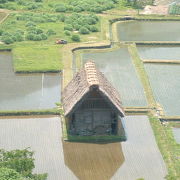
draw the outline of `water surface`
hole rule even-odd
[[[141,59],[152,59],[173,60],[180,60],[180,46],[137,46],[139,54],[140,54]]]
[[[132,21],[128,22],[122,22],[117,24],[117,29],[118,37],[120,41],[180,41],[180,21]]]
[[[157,179],[160,180],[167,175],[167,171],[165,165],[157,145],[147,116],[129,116],[124,119],[124,123],[127,136],[127,141],[125,142],[110,143],[104,144],[65,142],[62,141],[61,124],[59,117],[45,117],[0,117],[0,147],[8,150],[17,149],[21,149],[29,147],[35,152],[35,163],[36,167],[34,172],[39,173],[48,172],[48,180],[78,180],[76,179],[85,180],[110,180],[108,179],[117,180],[134,180],[139,178],[143,178],[147,180]]]
[[[43,109],[52,108],[56,106],[55,103],[60,101],[60,94],[61,90],[60,85],[60,79],[61,77],[59,73],[53,74],[23,74],[19,75],[14,73],[13,69],[12,60],[12,54],[9,52],[0,52],[0,110],[22,110],[39,109]]]
[[[176,142],[180,144],[180,128],[178,128],[174,127],[173,130],[174,137],[176,141]]]
[[[176,116],[180,115],[180,66],[178,65],[158,64],[145,64],[145,68],[148,74],[149,79],[151,87],[152,87],[153,93],[157,102],[161,104],[164,109],[166,115],[172,116]]]

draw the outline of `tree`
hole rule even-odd
[[[0,180],[23,180],[23,178],[19,173],[12,169],[6,168],[0,168]]]
[[[81,27],[79,30],[80,33],[83,34],[89,34],[91,32],[85,27]]]
[[[29,149],[18,150],[6,151],[2,149],[0,151],[0,169],[5,168],[7,171],[8,172],[12,175],[14,174],[18,176],[20,175],[24,178],[29,178],[35,180],[46,180],[47,176],[47,174],[33,174],[32,172],[35,166],[34,164],[34,160],[33,156],[34,152],[27,150]],[[14,171],[8,170],[7,170],[7,169],[11,169]],[[13,179],[8,179],[11,180],[15,180]],[[1,174],[3,175],[2,172]],[[0,179],[2,180],[1,177]],[[20,180],[22,179],[17,179]]]
[[[79,42],[80,42],[80,36],[76,34],[72,35],[71,39],[74,41]]]

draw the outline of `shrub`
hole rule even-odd
[[[57,17],[59,21],[64,22],[65,20],[65,15],[61,14],[62,15],[58,15]]]
[[[14,34],[14,36],[16,41],[20,41],[19,42],[24,40],[24,37],[22,36],[23,35],[17,32]]]
[[[32,33],[28,33],[26,37],[27,40],[34,40],[34,36],[36,36]]]
[[[71,34],[71,32],[67,30],[63,32],[65,33],[64,34],[68,36],[72,35]]]
[[[54,30],[50,29],[49,29],[46,34],[49,36],[57,34],[56,33]]]
[[[9,44],[14,43],[14,40],[12,36],[4,36],[3,35],[2,40],[5,44]]]
[[[36,26],[36,24],[32,22],[27,22],[25,26],[27,27],[32,26]]]
[[[99,31],[97,27],[95,26],[90,26],[90,31],[93,32],[98,32]]]
[[[27,10],[33,10],[38,8],[39,6],[37,4],[33,3],[29,3],[27,6]]]
[[[80,12],[84,10],[80,7],[78,6],[77,6],[73,8],[74,13],[75,12]]]
[[[82,26],[79,30],[80,33],[83,34],[89,34],[91,32],[87,29],[89,28],[83,27]]]
[[[76,34],[75,34],[73,35],[72,35],[71,39],[76,42],[80,42],[80,36]]]
[[[55,11],[58,12],[66,12],[67,9],[66,8],[64,4],[58,4],[57,6],[56,4]]]
[[[42,40],[47,40],[48,38],[46,34],[42,33],[41,35],[40,33],[41,39]]]
[[[8,1],[6,0],[0,0],[0,3],[6,3]]]
[[[35,2],[43,2],[43,0],[35,0]]]
[[[64,30],[73,31],[73,29],[72,25],[66,25],[65,27],[64,25]]]
[[[0,35],[1,37],[4,31],[1,29],[0,30]]]

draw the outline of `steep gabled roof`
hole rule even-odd
[[[84,66],[84,68],[78,72],[76,74],[74,77],[65,88],[63,91],[62,96],[62,100],[64,111],[66,116],[72,112],[75,107],[90,90],[94,87],[98,88],[100,93],[110,102],[122,117],[124,116],[124,111],[122,107],[122,103],[121,103],[119,94],[116,90],[106,78],[96,67],[94,62],[87,62]]]

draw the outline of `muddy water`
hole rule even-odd
[[[180,60],[180,46],[174,46],[176,47],[170,46],[138,46],[138,51],[140,55],[141,59],[152,59],[173,60]]]
[[[176,142],[180,144],[180,128],[178,128],[174,127],[173,130],[174,137],[176,141]]]
[[[120,41],[180,41],[180,22],[178,21],[153,21],[133,21],[129,22],[122,22],[117,25],[117,27],[118,37]]]
[[[61,78],[59,73],[55,74],[23,74],[19,75],[15,74],[13,70],[12,59],[12,54],[9,52],[0,52],[0,110],[18,110],[43,109],[52,108],[56,106],[55,103],[60,101],[60,78]]]
[[[34,172],[40,173],[47,172],[49,175],[47,180],[78,180],[76,179],[85,180],[134,180],[138,178],[143,178],[147,180],[157,179],[160,180],[167,174],[165,166],[160,153],[157,147],[150,124],[149,123],[147,116],[130,116],[125,118],[124,122],[128,139],[126,142],[120,143],[96,144],[88,143],[84,143],[62,142],[61,139],[62,138],[60,118],[56,117],[21,117],[0,118],[0,147],[8,150],[15,149],[20,149],[30,147],[35,153],[35,160],[36,168]]]
[[[127,48],[121,48],[119,49],[114,51],[108,52],[99,52],[87,53],[83,54],[83,61],[84,63],[89,60],[93,60],[96,64],[100,71],[104,73],[105,75],[114,86],[119,92],[124,106],[146,106],[147,104],[143,88],[139,79],[136,73],[135,68],[133,64],[129,54]]]

